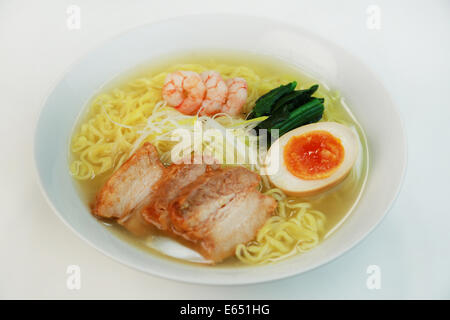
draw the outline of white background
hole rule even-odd
[[[221,299],[317,299],[450,298],[450,167],[450,1],[305,1],[257,0],[195,1],[191,0],[137,1],[0,1],[0,273],[0,298],[48,298]],[[156,278],[125,267],[101,254],[74,235],[55,215],[45,201],[37,185],[32,156],[33,133],[42,101],[63,72],[78,58],[107,39],[132,27],[178,15],[229,12],[269,17],[296,24],[339,44],[371,66],[390,92],[403,118],[408,137],[409,156],[407,173],[402,191],[387,217],[374,232],[353,250],[328,265],[299,276],[265,284],[235,287],[199,286]],[[72,264],[80,265],[82,274],[81,290],[71,291],[66,288],[66,267]],[[366,268],[373,263],[381,268],[381,290],[369,290],[366,286]],[[66,9],[71,3],[81,7],[81,30],[68,30]],[[371,30],[366,27],[368,5],[378,5],[381,11],[381,30]]]

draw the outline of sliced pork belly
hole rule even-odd
[[[172,164],[167,170],[162,178],[155,188],[155,193],[153,194],[152,201],[142,212],[144,219],[162,230],[168,230],[170,223],[168,213],[168,207],[171,201],[176,198],[183,187],[193,182],[199,177],[208,171],[214,170],[218,167],[204,164]]]
[[[153,187],[160,179],[165,169],[159,159],[158,153],[154,146],[149,143],[145,143],[142,147],[137,150],[109,179],[102,188],[97,196],[96,202],[93,211],[95,215],[106,218],[124,218],[137,208],[151,196],[153,192]]]
[[[205,222],[212,221],[219,218],[218,210],[223,207],[232,200],[239,194],[256,188],[260,181],[260,177],[256,174],[242,167],[231,167],[208,172],[201,176],[194,182],[183,188],[176,199],[170,203],[170,218],[173,225],[173,229],[188,240],[195,240],[201,238],[204,234],[203,229]]]
[[[169,208],[172,230],[177,234],[199,245],[199,249],[204,256],[214,262],[218,262],[233,254],[236,246],[241,243],[247,242],[255,238],[257,232],[273,212],[276,206],[276,201],[271,197],[263,195],[255,189],[261,179],[258,175],[242,167],[235,167],[208,172],[184,188],[176,199],[171,202]]]
[[[239,244],[248,242],[254,240],[258,231],[273,213],[276,206],[276,202],[274,198],[262,194],[255,190],[239,195],[223,208],[219,209],[219,219],[207,224],[204,235],[200,242],[200,251],[205,258],[215,262],[219,262],[228,257],[234,254],[236,246]]]

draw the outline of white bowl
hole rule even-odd
[[[182,281],[209,284],[247,284],[279,279],[305,272],[331,261],[357,244],[381,221],[399,192],[406,165],[406,143],[401,121],[387,92],[370,70],[357,59],[344,50],[329,42],[301,29],[266,19],[243,16],[219,15],[198,15],[178,18],[136,28],[105,43],[72,66],[57,85],[46,101],[37,124],[34,150],[36,166],[43,191],[53,209],[70,228],[82,238],[105,254],[127,265],[151,274]],[[164,55],[185,51],[201,50],[202,48],[215,49],[234,49],[273,56],[295,65],[340,91],[365,131],[370,149],[370,170],[366,186],[357,206],[344,224],[330,237],[316,248],[305,254],[295,256],[279,263],[253,267],[231,268],[196,266],[175,262],[146,253],[117,238],[99,223],[80,199],[69,172],[68,161],[68,146],[73,126],[81,109],[103,84],[117,75],[139,64]]]

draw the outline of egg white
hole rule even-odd
[[[288,195],[301,196],[306,196],[313,195],[326,190],[336,185],[340,182],[347,176],[354,164],[359,154],[359,145],[357,136],[351,129],[341,124],[334,122],[321,122],[303,126],[293,130],[280,137],[270,148],[266,156],[264,169],[270,180],[274,185],[282,190]],[[285,165],[284,156],[284,149],[286,145],[292,137],[319,130],[328,132],[335,137],[339,139],[344,149],[344,159],[336,170],[328,177],[322,179],[306,180],[300,178],[292,174]]]

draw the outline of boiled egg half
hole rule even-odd
[[[265,159],[264,169],[270,180],[275,186],[289,195],[300,196],[308,196],[317,194],[336,185],[346,177],[355,163],[359,153],[359,144],[357,136],[350,128],[335,122],[320,122],[299,127],[281,136],[270,148]]]

